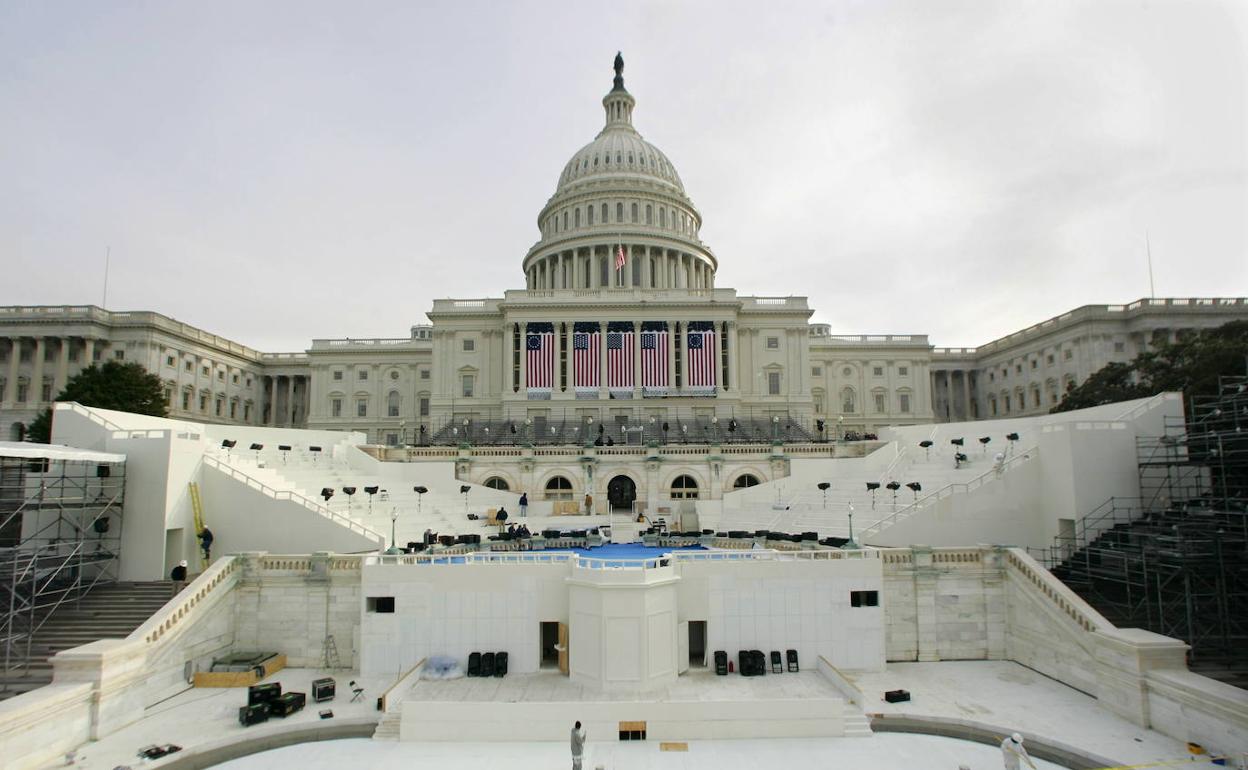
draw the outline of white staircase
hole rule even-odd
[[[394,710],[384,714],[378,724],[372,736],[373,740],[388,741],[398,741],[400,738],[401,710]]]

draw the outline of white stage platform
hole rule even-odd
[[[579,720],[596,734],[618,736],[619,722],[646,721],[649,741],[742,738],[868,736],[865,720],[822,675],[815,672],[772,674],[760,677],[719,676],[702,669],[682,675],[673,685],[659,690],[637,694],[603,691],[581,686],[555,671],[495,678],[473,678],[418,682],[403,698],[400,736],[402,741],[566,741],[569,725]],[[492,726],[482,732],[482,722]]]

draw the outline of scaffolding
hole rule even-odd
[[[1248,686],[1248,378],[1223,378],[1218,396],[1194,399],[1185,418],[1168,418],[1162,436],[1137,438],[1137,458],[1142,498],[1112,498],[1081,519],[1038,556],[1063,580],[1116,625],[1143,628],[1188,642],[1193,665],[1241,686]]]
[[[58,607],[76,602],[95,586],[117,582],[122,530],[125,477],[125,456],[45,445],[0,443],[0,639],[5,673],[28,666],[33,636]]]

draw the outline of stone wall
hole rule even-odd
[[[888,661],[919,661],[1001,659],[1005,657],[1006,591],[1000,551],[996,549],[966,548],[930,548],[923,545],[905,549],[890,549],[884,552],[884,604],[886,625],[886,653]]]
[[[284,653],[290,666],[315,667],[323,665],[325,637],[332,634],[342,666],[355,668],[358,664],[358,643],[361,613],[361,556],[319,553],[308,556],[274,556],[258,552],[239,555],[243,565],[234,604],[235,649],[245,651],[271,651]]]

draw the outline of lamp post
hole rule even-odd
[[[822,507],[826,512],[827,500],[827,492],[830,487],[831,486],[829,482],[818,482],[817,487],[822,493],[823,499],[823,503]]]
[[[852,520],[854,509],[852,502],[848,503],[848,520],[849,536],[847,542],[842,547],[842,549],[857,549],[859,548],[858,544],[854,541],[852,525]]]
[[[422,516],[422,508],[423,494],[427,493],[428,489],[424,486],[414,486],[413,490],[418,496],[418,516]]]
[[[397,552],[396,531],[396,527],[398,515],[397,507],[392,505],[390,515],[392,526],[392,536],[391,552]]]
[[[407,446],[406,437],[406,421],[401,419],[399,423],[400,427],[400,446],[405,447]]]

